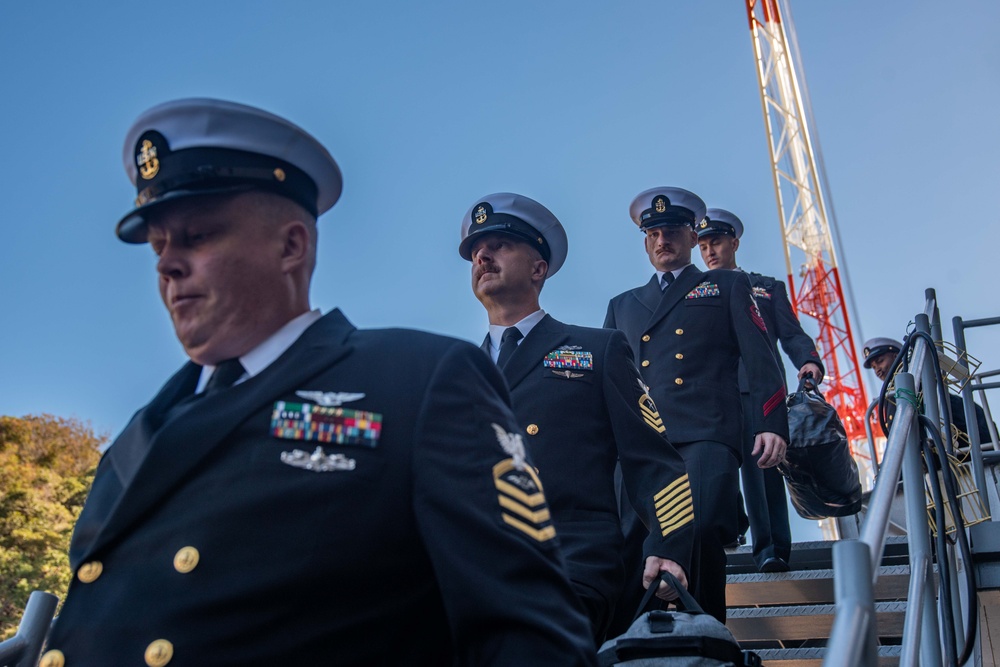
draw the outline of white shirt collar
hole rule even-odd
[[[522,337],[517,344],[519,345],[535,326],[547,315],[543,309],[539,309],[521,320],[514,325],[521,333]],[[501,339],[503,332],[510,327],[503,325],[495,325],[491,324],[489,327],[490,351],[491,357],[495,363],[498,358]]]
[[[671,271],[675,279],[679,277],[680,273],[684,271],[688,266],[691,266],[690,262],[689,264],[685,266],[675,270]],[[667,272],[658,270],[656,272],[658,283],[662,285],[663,275]]]
[[[283,354],[302,334],[310,326],[322,317],[321,311],[316,309],[302,314],[291,320],[255,348],[239,358],[246,372],[235,384],[241,383],[263,371]],[[198,384],[195,393],[201,393],[215,369],[214,365],[204,365],[202,369]]]

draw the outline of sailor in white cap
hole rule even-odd
[[[880,381],[884,381],[892,364],[902,347],[902,343],[897,340],[886,337],[874,337],[864,343],[863,356],[863,366],[873,371]]]
[[[521,194],[497,193],[478,198],[462,219],[459,254],[471,262],[472,290],[488,313],[490,327],[481,347],[499,365],[510,388],[513,406],[525,443],[542,479],[571,579],[590,620],[595,641],[599,647],[611,620],[612,608],[624,588],[623,539],[618,519],[618,501],[615,490],[615,468],[620,463],[625,490],[649,535],[631,568],[643,571],[645,587],[664,569],[685,584],[694,531],[690,489],[682,459],[663,435],[664,425],[639,375],[625,336],[619,331],[562,324],[540,308],[539,295],[545,281],[561,267],[567,255],[567,236],[561,223],[545,206]],[[657,594],[668,600],[677,595],[666,584],[661,584]],[[638,595],[644,590],[635,582]]]
[[[759,570],[763,572],[788,571],[792,542],[784,480],[776,468],[759,468],[754,450],[755,439],[750,417],[753,409],[748,381],[741,360],[740,373],[740,387],[744,418],[742,480],[746,511],[753,539],[753,556]],[[784,382],[784,368],[778,350],[778,342],[798,370],[799,380],[809,375],[817,385],[823,378],[823,366],[813,340],[803,330],[789,301],[784,283],[771,276],[748,272],[758,309],[766,325],[772,351]],[[744,230],[743,222],[732,212],[719,208],[708,208],[704,219],[697,224],[698,242],[702,258],[708,268],[741,271],[737,264],[736,256]]]
[[[189,360],[141,410],[103,456],[69,549],[73,581],[41,662],[44,667],[99,665],[483,664],[594,665],[591,638],[562,565],[543,492],[529,458],[514,440],[518,430],[500,374],[475,346],[458,340],[405,330],[358,331],[338,309],[324,315],[310,307],[309,288],[316,257],[316,216],[331,208],[341,192],[341,172],[322,144],[294,124],[259,109],[217,100],[189,99],[161,105],[140,116],[125,142],[125,168],[138,188],[136,206],[117,226],[126,243],[149,242],[156,254],[160,292]]]
[[[863,349],[863,366],[872,370],[881,382],[885,382],[893,368],[903,345],[900,341],[887,337],[876,337],[865,341]],[[962,397],[949,392],[949,404],[952,424],[960,431],[965,434],[969,434],[967,421]],[[988,426],[989,422],[982,407],[974,401],[973,406],[976,419],[980,443],[987,443],[993,440]],[[890,403],[886,412],[887,421],[890,425],[895,411],[895,405]]]
[[[658,187],[640,193],[631,203],[630,216],[645,236],[645,249],[656,272],[648,283],[612,298],[604,326],[623,330],[637,355],[643,379],[660,410],[669,438],[685,460],[694,498],[696,533],[691,572],[691,590],[707,612],[724,621],[726,614],[725,545],[736,540],[738,508],[738,470],[742,455],[742,414],[737,369],[742,358],[750,380],[752,410],[750,414],[759,466],[770,467],[782,460],[787,440],[787,420],[784,414],[785,387],[770,348],[765,326],[755,305],[748,277],[741,272],[715,270],[703,273],[691,263],[691,251],[697,244],[696,228],[707,212],[704,202],[695,193],[676,187]],[[643,527],[633,519],[626,526],[626,538],[632,545]],[[635,610],[626,603],[620,607],[626,616]]]

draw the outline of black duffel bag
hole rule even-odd
[[[857,465],[851,455],[845,429],[836,411],[824,398],[808,375],[801,380],[798,390],[787,397],[788,417],[790,437],[784,461],[778,465],[779,472],[784,476],[792,504],[801,517],[813,520],[854,515],[862,508],[862,492]]]

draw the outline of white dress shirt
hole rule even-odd
[[[521,320],[514,325],[522,334],[522,338],[517,341],[518,346],[530,332],[546,314],[543,309],[539,309]],[[495,325],[491,324],[489,327],[489,337],[490,341],[489,350],[492,360],[496,363],[498,359],[501,340],[504,331],[510,327],[503,325]]]
[[[302,334],[307,328],[321,318],[321,310],[316,309],[304,313],[291,320],[260,344],[239,358],[242,365],[246,371],[234,384],[238,384],[260,373],[281,356]],[[201,393],[215,369],[215,365],[204,365],[198,383],[195,393]]]

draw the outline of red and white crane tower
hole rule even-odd
[[[847,281],[846,269],[840,272],[821,185],[824,181],[821,166],[817,164],[806,114],[809,100],[804,98],[787,36],[794,33],[786,3],[778,0],[745,0],[753,44],[785,254],[791,300],[797,315],[813,319],[818,326],[817,345],[826,369],[824,394],[842,419],[856,457],[868,459],[864,448],[852,444],[866,437],[864,419],[867,403],[842,284]],[[798,264],[797,277],[793,272],[793,261]]]

